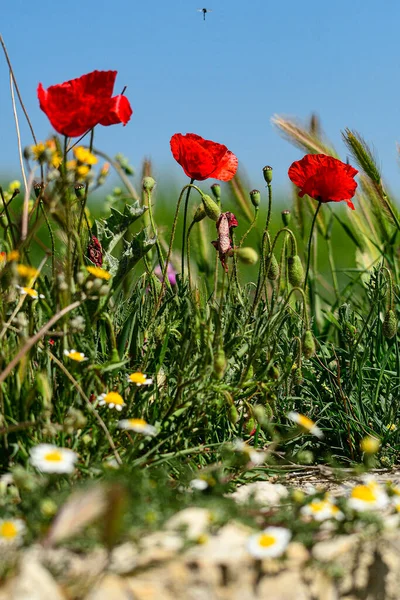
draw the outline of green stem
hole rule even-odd
[[[339,300],[340,296],[338,281],[336,273],[334,260],[332,247],[331,240],[327,239],[328,258],[330,267],[333,285],[336,298],[337,302]]]
[[[322,204],[321,200],[320,202],[319,200],[317,208],[315,212],[311,226],[310,234],[308,242],[307,259],[307,264],[305,277],[304,282],[304,290],[306,290],[307,284],[310,265],[311,255],[311,247],[314,229],[317,217],[318,214]]]
[[[187,188],[187,192],[185,201],[184,210],[183,230],[182,237],[182,241],[181,264],[181,273],[182,281],[184,278],[184,272],[185,252],[186,230],[187,219],[188,205],[190,195],[191,187],[194,182],[193,177],[190,182],[190,186]]]
[[[249,227],[245,233],[242,237],[239,243],[239,247],[242,247],[243,243],[255,225],[257,220],[258,214],[258,207],[256,207],[255,210],[254,218]]]

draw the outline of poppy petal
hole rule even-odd
[[[117,95],[111,99],[111,104],[109,110],[105,116],[99,122],[101,125],[106,126],[122,123],[126,125],[130,119],[133,112],[128,99],[123,95]]]

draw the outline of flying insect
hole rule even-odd
[[[213,11],[210,9],[204,8],[200,8],[196,10],[198,10],[198,12],[202,12],[203,14],[203,19],[205,22],[206,14]]]

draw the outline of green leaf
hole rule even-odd
[[[117,272],[113,280],[113,288],[116,289],[121,284],[123,280],[148,251],[156,244],[156,238],[148,238],[146,231],[144,229],[135,235],[128,247],[123,253],[119,261],[119,264]]]
[[[147,208],[148,207],[141,207],[137,201],[133,205],[126,204],[122,213],[114,208],[111,208],[111,215],[106,219],[96,220],[92,230],[101,243],[103,250],[111,253],[114,248],[122,238],[130,226],[132,224],[143,215]]]

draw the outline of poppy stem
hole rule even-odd
[[[311,255],[311,247],[314,229],[317,217],[318,214],[322,204],[321,200],[320,202],[319,200],[317,208],[315,212],[311,226],[310,234],[308,242],[307,259],[307,264],[305,277],[304,282],[304,290],[306,290],[307,284],[310,265]]]
[[[182,238],[182,243],[181,266],[181,273],[182,281],[184,278],[184,274],[185,252],[186,230],[187,220],[188,204],[191,190],[191,186],[195,183],[193,177],[190,182],[190,186],[188,187],[185,200],[184,211],[183,229]]]

